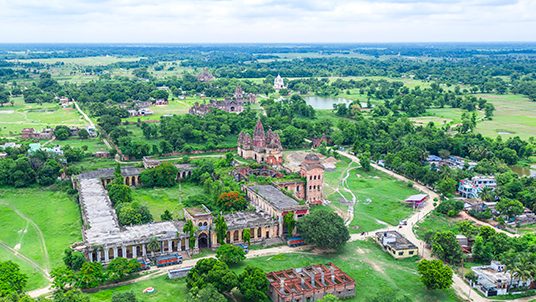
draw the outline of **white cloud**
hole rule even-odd
[[[536,41],[536,2],[532,0],[330,0],[311,0],[307,1],[293,0],[72,0],[0,0],[0,42],[227,42],[359,42],[412,41]]]

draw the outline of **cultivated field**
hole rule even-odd
[[[90,57],[64,58],[56,58],[34,59],[22,59],[17,61],[24,63],[35,62],[46,64],[51,64],[62,63],[70,65],[89,66],[103,66],[108,65],[119,62],[132,62],[141,60],[139,57],[127,57],[105,56],[94,56]]]
[[[56,103],[30,104],[26,104],[21,97],[14,97],[14,106],[6,105],[0,108],[0,137],[19,137],[20,131],[24,128],[34,128],[39,131],[46,127],[54,127],[58,125],[75,126],[82,127],[86,126],[86,122],[74,108],[68,108],[64,109]]]
[[[44,190],[40,188],[28,188],[22,189],[0,188],[0,242],[0,260],[9,259],[14,260],[29,277],[28,291],[46,285],[46,280],[43,274],[62,263],[63,251],[73,243],[81,240],[81,222],[78,205],[62,191]]]
[[[477,130],[481,133],[487,136],[495,137],[499,135],[506,137],[520,136],[523,140],[536,135],[536,102],[531,102],[527,97],[520,95],[500,95],[484,94],[479,96],[491,102],[496,107],[495,115],[491,121],[485,121],[478,123]]]

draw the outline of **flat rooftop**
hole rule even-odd
[[[224,215],[224,218],[230,230],[235,229],[240,229],[272,225],[278,224],[276,220],[266,213],[261,211],[257,212],[238,212]]]
[[[100,169],[79,174],[77,177],[79,180],[86,179],[96,179],[96,178],[100,179],[107,178],[105,179],[111,178],[113,177],[115,172],[115,168],[102,168],[104,169]],[[121,167],[121,174],[124,176],[136,176],[140,174],[143,170],[142,168],[130,167]]]
[[[82,178],[80,181],[79,197],[80,195],[80,204],[84,218],[84,240],[86,244],[93,246],[101,245],[104,246],[120,246],[124,244],[133,244],[139,242],[146,242],[155,237],[158,239],[168,239],[177,238],[177,234],[182,232],[182,222],[159,222],[140,225],[121,227],[118,222],[115,211],[104,187],[98,178]]]
[[[379,240],[383,245],[387,245],[396,250],[417,249],[417,247],[406,238],[396,231],[385,231],[383,232],[377,232],[376,235]]]
[[[270,185],[254,185],[247,188],[255,192],[278,210],[283,210],[292,209],[295,207],[300,205],[296,200],[286,195],[274,186]]]

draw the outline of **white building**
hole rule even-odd
[[[474,178],[461,180],[458,187],[458,191],[462,197],[469,198],[478,198],[481,191],[485,188],[489,188],[493,190],[496,188],[496,181],[494,176],[475,176]]]
[[[278,74],[276,78],[274,80],[274,88],[277,92],[278,91],[282,89],[285,88],[284,83],[284,81],[282,77]]]
[[[487,296],[491,296],[504,295],[508,294],[508,288],[514,289],[518,288],[528,288],[531,284],[533,280],[521,280],[515,277],[511,278],[511,274],[506,269],[504,265],[497,261],[492,261],[490,265],[473,267],[472,270],[476,275],[477,279],[476,283],[479,290]]]

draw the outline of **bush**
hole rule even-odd
[[[463,210],[464,204],[462,201],[456,200],[446,200],[448,201],[444,201],[437,206],[436,209],[437,212],[447,215],[450,217],[454,217],[458,215],[461,210]]]

